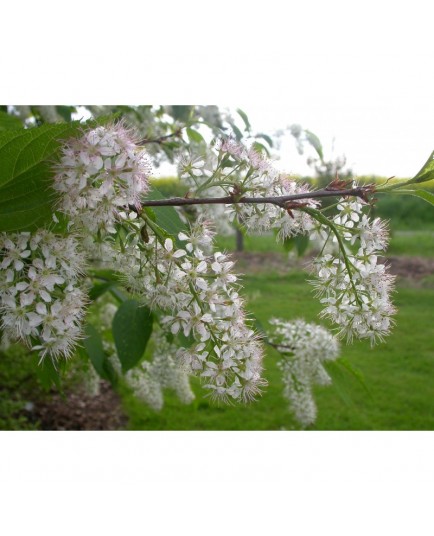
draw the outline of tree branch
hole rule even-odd
[[[207,204],[273,204],[285,209],[292,208],[297,208],[296,204],[292,206],[291,203],[296,201],[320,198],[348,196],[352,196],[359,197],[369,203],[368,195],[374,192],[375,186],[371,185],[367,185],[348,189],[335,189],[327,188],[309,192],[284,196],[264,197],[246,197],[233,194],[225,197],[211,198],[177,198],[154,200],[144,200],[141,204],[142,207],[175,206],[198,205]]]

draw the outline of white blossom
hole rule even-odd
[[[148,180],[151,170],[151,164],[146,152],[137,146],[132,133],[119,123],[106,127],[102,126],[85,133],[77,140],[70,140],[64,147],[54,180],[54,188],[61,196],[59,202],[59,210],[69,216],[77,228],[90,233],[103,232],[114,233],[114,224],[120,212],[130,205],[139,206],[140,197],[148,191]]]
[[[20,233],[0,234],[0,302],[1,326],[10,340],[21,340],[34,350],[38,350],[42,360],[47,355],[53,359],[70,356],[76,343],[82,336],[81,322],[85,312],[86,296],[81,284],[81,273],[85,266],[84,257],[74,237],[70,236],[66,238],[55,235],[48,231],[40,230],[32,234],[26,232]]]
[[[323,365],[325,361],[335,360],[339,354],[339,345],[337,339],[322,326],[306,322],[302,320],[288,321],[276,318],[270,321],[272,327],[267,333],[269,341],[282,354],[282,360],[277,364],[283,373],[284,395],[290,403],[290,408],[299,422],[304,426],[312,424],[316,418],[317,410],[312,390],[314,384],[327,385],[331,383],[331,379]]]
[[[388,335],[393,324],[392,316],[396,311],[391,302],[390,295],[393,290],[394,277],[388,273],[386,264],[379,264],[379,258],[388,244],[388,236],[386,224],[378,218],[372,221],[363,211],[363,206],[357,201],[342,199],[338,205],[339,212],[332,222],[342,228],[343,240],[359,247],[356,254],[347,250],[347,263],[341,253],[337,256],[330,254],[323,254],[314,263],[317,279],[313,282],[321,302],[325,307],[321,315],[330,319],[339,326],[338,335],[350,341],[355,337],[369,339],[372,345],[381,340]]]

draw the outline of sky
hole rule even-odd
[[[273,0],[260,9],[253,3],[249,9],[228,0],[222,0],[209,12],[187,8],[201,5],[193,1],[171,5],[170,17],[163,8],[154,7],[146,12],[146,32],[142,18],[129,19],[123,35],[121,23],[116,26],[116,39],[98,38],[92,48],[87,41],[77,39],[67,61],[64,47],[53,47],[53,42],[62,42],[65,30],[64,26],[52,26],[49,35],[40,32],[30,48],[24,48],[22,62],[5,55],[2,62],[12,75],[3,79],[0,90],[1,102],[9,104],[97,103],[102,104],[212,104],[247,111],[255,130],[274,131],[295,122],[317,134],[323,145],[326,157],[345,155],[355,175],[371,174],[404,177],[416,175],[434,147],[434,50],[431,18],[426,2],[415,0],[411,3],[364,0],[363,4],[339,0],[300,2],[287,2],[285,10],[281,10],[283,4]],[[299,157],[291,139],[283,143],[278,166],[290,173],[309,173],[304,157]],[[23,32],[34,32],[31,13],[27,19],[21,21]],[[95,8],[94,16],[100,18],[104,15]],[[188,10],[188,22],[181,24]],[[82,22],[77,11],[77,24]]]

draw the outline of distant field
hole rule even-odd
[[[434,228],[426,231],[420,230],[399,230],[391,232],[391,239],[387,254],[392,255],[422,256],[429,257],[434,257]],[[276,242],[274,236],[270,235],[260,235],[250,236],[244,236],[245,251],[266,252],[278,252],[285,253],[282,245]],[[235,247],[235,236],[218,236],[216,241],[219,248],[229,251],[234,251]]]

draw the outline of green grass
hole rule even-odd
[[[392,231],[390,244],[387,253],[396,256],[402,255],[409,256],[415,256],[434,257],[434,230],[422,231],[405,231]]]
[[[390,244],[387,253],[389,255],[398,256],[402,255],[411,256],[415,256],[434,257],[434,229],[428,230],[400,230],[391,232]],[[284,254],[285,252],[282,245],[278,243],[273,235],[249,235],[244,238],[245,251],[250,252],[276,252]],[[235,236],[218,236],[216,240],[216,244],[218,248],[228,251],[234,251],[235,247]]]
[[[281,244],[277,242],[274,235],[246,235],[244,238],[244,250],[264,253],[265,252],[275,252],[284,253],[284,250]],[[235,251],[235,235],[218,235],[215,241],[216,247],[221,250],[230,251]]]
[[[314,430],[434,430],[434,325],[432,321],[432,310],[434,302],[434,287],[430,284],[420,288],[406,286],[401,284],[395,296],[395,302],[399,310],[396,320],[397,324],[387,342],[372,349],[366,342],[358,342],[350,346],[343,345],[341,354],[362,373],[369,390],[369,395],[360,383],[350,375],[330,387],[316,389],[318,417]],[[269,350],[265,360],[265,376],[270,384],[258,401],[246,406],[217,406],[210,404],[196,380],[193,385],[198,398],[189,406],[182,406],[170,393],[166,398],[166,405],[160,413],[154,412],[131,397],[124,396],[124,406],[130,418],[129,427],[133,429],[158,430],[284,430],[299,429],[287,408],[287,403],[283,397],[279,370],[276,365],[278,354]],[[244,278],[248,309],[265,325],[270,317],[275,316],[291,319],[302,317],[309,321],[318,321],[319,303],[313,298],[310,285],[305,282],[305,273],[294,272],[285,276],[269,274],[261,274]]]

